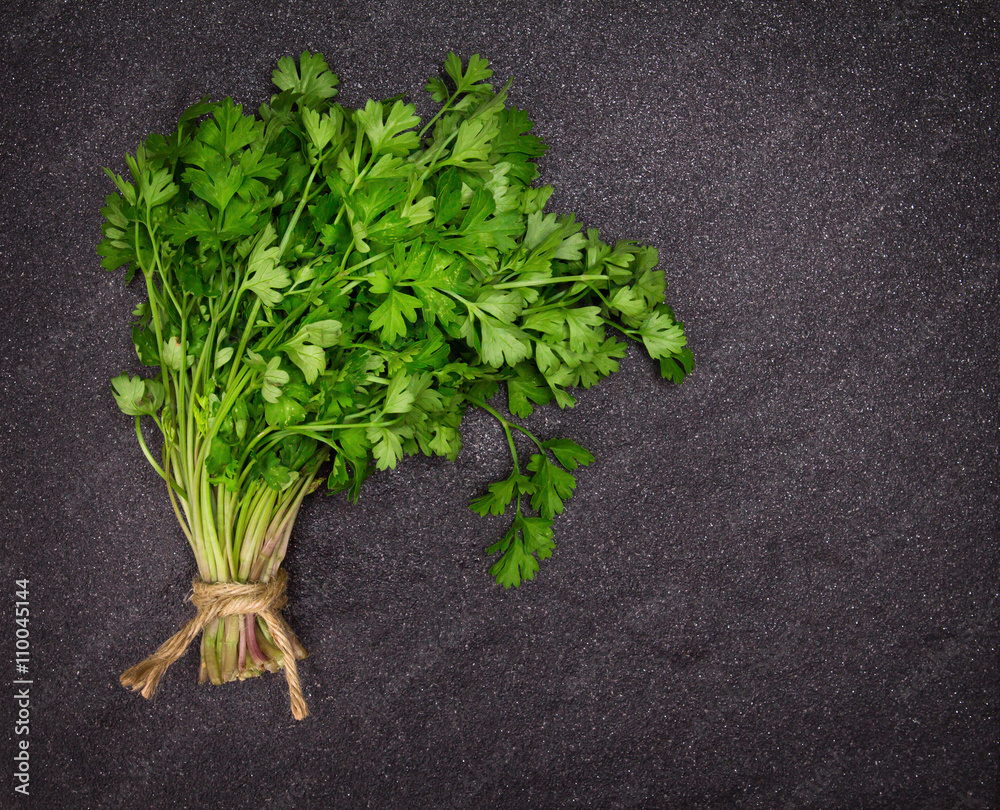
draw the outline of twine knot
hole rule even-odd
[[[205,628],[214,621],[228,616],[244,614],[257,614],[263,619],[276,645],[282,653],[286,680],[288,684],[292,714],[298,720],[304,719],[308,713],[297,670],[294,635],[279,612],[287,603],[286,591],[287,575],[283,569],[279,569],[275,577],[269,582],[244,584],[227,582],[208,583],[196,578],[193,583],[191,601],[198,611],[195,617],[188,621],[181,630],[161,645],[152,655],[123,673],[120,679],[123,685],[141,693],[147,699],[151,699],[165,671],[182,656],[189,646]]]

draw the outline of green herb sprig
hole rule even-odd
[[[190,106],[169,136],[150,135],[127,160],[130,180],[107,171],[119,191],[107,198],[99,253],[107,271],[127,265],[126,283],[139,276],[148,298],[134,311],[133,339],[140,362],[159,371],[152,377],[121,375],[111,382],[120,409],[135,418],[136,437],[147,459],[162,479],[204,582],[265,583],[277,576],[302,499],[321,484],[357,499],[364,479],[416,452],[455,459],[461,447],[460,422],[467,407],[481,407],[500,422],[509,445],[514,471],[471,504],[480,515],[514,513],[510,528],[487,552],[497,556],[489,572],[506,588],[531,579],[554,548],[553,521],[575,489],[574,469],[594,461],[591,453],[568,439],[542,440],[488,403],[503,387],[511,415],[526,418],[537,405],[573,406],[573,388],[588,388],[617,369],[628,336],[643,344],[666,378],[679,383],[693,367],[683,328],[664,301],[665,284],[656,250],[623,240],[611,246],[570,217],[544,211],[553,188],[536,186],[536,158],[546,150],[524,111],[506,106],[506,87],[495,92],[486,60],[448,55],[444,78],[433,78],[426,87],[441,108],[424,126],[405,100],[371,101],[356,111],[334,102],[338,80],[320,55],[304,52],[298,62],[284,57],[272,76],[278,91],[253,117],[230,99]],[[201,652],[203,677],[217,684],[282,667],[282,654],[259,616],[219,618],[204,629]],[[159,458],[144,438],[143,416],[163,435]],[[513,433],[525,434],[536,452],[522,462]]]

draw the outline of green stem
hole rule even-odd
[[[272,561],[273,574],[276,570],[275,561],[279,564],[285,553],[290,532],[304,497],[309,491],[321,463],[326,459],[321,459],[308,475],[300,475],[300,480],[290,489],[294,497],[288,499],[277,509],[267,529],[264,542],[261,546],[251,567],[249,576],[251,581],[258,581],[265,570],[268,562]]]
[[[418,134],[418,137],[422,140],[427,131],[445,112],[449,110],[456,98],[460,95],[462,91],[457,89],[446,102],[423,127]]]
[[[632,338],[641,342],[642,338],[641,332],[639,330],[631,329],[624,327],[610,319],[605,318],[604,321],[605,325],[609,326],[621,332],[628,337]]]
[[[233,555],[238,561],[241,557],[241,552],[256,505],[262,494],[263,484],[259,480],[251,482],[242,498],[234,508],[237,513],[233,535]]]
[[[256,508],[247,528],[247,534],[242,543],[239,558],[240,565],[237,574],[237,580],[246,583],[252,563],[263,541],[266,528],[270,520],[270,515],[277,494],[269,488],[265,487],[263,495],[259,500]]]
[[[298,221],[307,201],[309,190],[323,159],[319,159],[308,178],[300,200],[286,228],[282,238],[279,244],[279,261],[283,258],[284,252],[293,230]]]
[[[218,534],[218,524],[217,517],[213,508],[213,501],[211,487],[206,470],[201,465],[199,470],[201,518],[203,531],[202,536],[214,556],[216,571],[216,581],[224,581],[228,578],[227,574],[229,567]]]
[[[241,619],[240,615],[225,616],[222,635],[222,650],[220,673],[223,682],[229,682],[236,679],[238,670],[238,649]]]
[[[227,394],[232,386],[233,382],[243,356],[244,351],[251,332],[255,325],[256,318],[261,306],[261,298],[255,297],[254,301],[243,332],[238,348],[231,361],[231,366],[230,373],[227,379],[226,388]],[[220,412],[225,413],[220,407]]]
[[[141,449],[147,460],[157,473],[169,484],[169,477],[162,467],[156,462],[145,442],[142,432],[140,422],[140,416],[135,416],[135,430]]]
[[[514,466],[515,472],[520,473],[517,451],[510,428],[514,427],[525,432],[531,437],[531,434],[505,418],[497,411],[488,405],[483,401],[472,401],[474,405],[480,407],[499,421],[506,435]]]
[[[219,631],[219,620],[208,623],[203,632],[202,645],[202,660],[206,667],[210,682],[215,685],[219,685],[223,682],[220,671],[217,640]]]
[[[541,442],[529,430],[518,424],[513,422],[509,424],[515,429],[527,436],[544,455],[547,452]]]
[[[590,282],[610,278],[602,274],[584,274],[586,275],[566,276],[557,276],[535,279],[530,279],[490,285],[494,289],[512,289],[524,287],[535,287],[566,282]]]

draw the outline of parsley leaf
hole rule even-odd
[[[656,309],[643,323],[639,329],[643,342],[651,357],[658,359],[666,359],[680,354],[687,342],[681,325],[675,322],[672,313],[664,304],[659,304]]]
[[[297,68],[293,59],[286,57],[279,59],[277,68],[273,73],[273,82],[278,88],[295,94],[300,108],[322,109],[337,92],[338,77],[330,71],[322,55],[303,51]]]
[[[550,557],[555,546],[551,519],[540,517],[527,517],[519,515],[502,539],[488,548],[487,553],[491,554],[501,552],[501,557],[490,567],[490,572],[498,582],[506,588],[519,586],[522,582],[532,580],[539,569],[538,561]]]
[[[125,414],[134,416],[145,415],[152,415],[158,411],[164,400],[164,391],[162,385],[157,381],[128,376],[126,373],[112,379],[114,397],[119,407]]]

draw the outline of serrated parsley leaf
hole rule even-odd
[[[203,144],[211,148],[221,156],[228,158],[252,143],[256,140],[260,126],[256,119],[242,116],[242,106],[234,104],[233,100],[228,97],[218,104],[213,105],[213,117],[204,122],[198,132],[197,138]]]
[[[373,155],[387,153],[393,155],[406,155],[420,142],[417,132],[405,132],[419,124],[413,105],[396,101],[386,113],[383,103],[369,100],[363,110],[358,110],[355,114],[361,128],[368,137]]]
[[[383,412],[391,414],[400,414],[405,413],[411,409],[415,400],[414,394],[410,390],[411,378],[406,375],[399,375],[391,379],[387,388],[385,401],[383,405]]]
[[[447,161],[448,165],[460,167],[468,167],[472,164],[485,162],[488,158],[492,148],[492,140],[496,136],[497,128],[495,120],[487,118],[477,118],[463,121],[457,131],[457,135],[453,144],[451,157]]]
[[[376,462],[377,469],[381,470],[394,468],[402,454],[402,445],[400,437],[397,433],[386,427],[373,427],[367,428],[367,435],[372,444],[372,449]]]
[[[660,358],[660,365],[661,375],[665,378],[677,383],[682,382],[687,375],[691,373],[694,367],[693,354],[689,348],[685,347],[680,353],[669,358]]]
[[[185,355],[178,337],[174,336],[163,343],[161,347],[160,355],[163,362],[166,367],[176,372],[181,371],[182,367],[189,367],[193,365],[195,359],[191,354]]]
[[[137,376],[131,378],[124,373],[112,379],[113,393],[115,399],[122,412],[130,416],[151,415],[158,411],[164,400],[164,388],[159,382],[152,380],[145,380]]]
[[[218,369],[225,365],[232,357],[234,353],[234,349],[230,346],[221,348],[217,351],[215,361],[214,367]]]
[[[389,292],[385,301],[372,311],[369,318],[372,329],[381,330],[381,338],[384,343],[391,344],[398,338],[406,334],[407,330],[406,322],[416,322],[416,309],[422,305],[420,299],[392,288]]]
[[[333,319],[325,319],[304,324],[296,336],[296,341],[312,343],[323,348],[331,348],[338,343],[343,333],[343,326],[340,321]]]
[[[659,305],[655,311],[647,318],[639,328],[643,343],[650,355],[655,359],[664,359],[680,354],[687,341],[681,326],[675,322],[671,314],[664,305]]]
[[[489,548],[486,553],[502,552],[502,556],[491,566],[490,571],[498,583],[507,588],[519,586],[522,582],[532,580],[538,570],[538,560],[550,557],[554,548],[552,520],[542,517],[526,517],[518,514],[509,530],[500,541]]]
[[[322,54],[303,51],[300,57],[298,67],[290,57],[284,57],[279,60],[277,69],[273,72],[272,81],[280,89],[297,94],[300,107],[319,109],[326,108],[329,99],[337,94],[338,77],[329,70]]]
[[[309,108],[304,108],[301,114],[302,121],[310,141],[315,150],[317,155],[323,151],[339,133],[342,123],[339,114],[335,116],[328,113],[321,114]]]
[[[278,290],[285,288],[291,283],[291,279],[285,268],[279,265],[280,250],[277,246],[269,247],[276,239],[276,235],[269,223],[257,241],[247,260],[247,274],[243,286],[257,295],[265,306],[274,308],[284,297]]]
[[[454,52],[450,52],[446,58],[445,70],[454,82],[459,93],[469,92],[473,85],[489,78],[493,75],[492,71],[488,66],[488,62],[477,54],[473,54],[470,58],[467,67],[463,68],[461,60]]]
[[[580,465],[588,465],[594,461],[594,456],[586,449],[571,440],[563,438],[543,442],[543,447],[552,452],[559,463],[568,470],[575,470]]]
[[[514,366],[531,355],[531,345],[525,334],[515,327],[506,324],[497,319],[489,317],[480,318],[482,334],[482,348],[481,352],[483,360],[487,365],[499,367],[506,365]]]
[[[576,486],[575,478],[568,472],[556,466],[546,457],[539,454],[533,454],[527,466],[532,473],[531,482],[536,488],[530,504],[546,519],[562,513],[564,506],[563,502],[571,496]]]
[[[615,309],[624,316],[632,318],[643,314],[647,309],[647,303],[643,296],[631,287],[621,287],[616,290],[610,301],[611,307]]]
[[[544,384],[544,378],[538,377],[537,371],[534,378],[528,370],[521,370],[528,364],[523,364],[519,367],[520,375],[507,380],[508,402],[508,408],[512,414],[523,418],[531,415],[535,409],[532,403],[541,405],[550,402],[552,398],[551,390]]]
[[[509,504],[519,495],[532,493],[535,488],[528,478],[515,470],[509,478],[489,485],[487,494],[473,500],[469,505],[472,510],[483,516],[488,514],[503,515]]]
[[[266,424],[283,428],[300,423],[307,417],[306,411],[298,401],[286,393],[283,393],[273,401],[266,401],[264,407]]]

